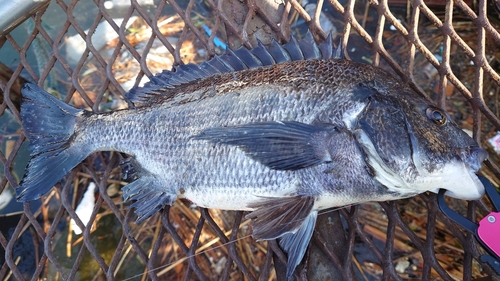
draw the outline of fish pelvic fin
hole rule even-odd
[[[91,153],[80,146],[74,146],[75,135],[75,126],[79,117],[85,111],[73,107],[57,99],[36,85],[32,84],[25,84],[22,89],[23,101],[21,105],[21,114],[23,130],[29,141],[30,158],[24,177],[16,191],[18,201],[23,202],[37,199],[48,191],[65,175]]]
[[[315,211],[309,214],[304,220],[304,221],[298,230],[294,233],[287,233],[282,236],[279,242],[280,247],[286,252],[288,256],[287,267],[286,275],[288,280],[291,280],[296,267],[299,265],[303,258],[307,249],[313,233],[315,226],[318,213]]]
[[[140,223],[153,215],[163,208],[166,205],[171,205],[178,198],[176,193],[165,188],[165,185],[152,174],[143,169],[139,163],[133,158],[127,158],[120,164],[124,173],[124,178],[128,180],[135,180],[122,188],[124,201],[127,202],[136,201],[129,205],[129,208],[134,208],[137,216],[136,223]]]
[[[268,240],[281,238],[279,243],[281,247],[287,254],[288,258],[286,276],[289,281],[297,266],[302,260],[310,242],[315,226],[317,215],[317,211],[313,210],[315,198],[311,196],[293,196],[295,197],[273,198],[267,198],[248,206],[257,209],[245,217],[252,219],[253,235],[257,240]]]

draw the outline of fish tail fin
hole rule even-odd
[[[77,120],[85,111],[75,108],[57,99],[36,85],[34,84],[25,84],[22,89],[23,98],[23,102],[21,106],[21,114],[23,130],[29,141],[29,149],[31,153],[31,158],[28,163],[24,177],[16,191],[18,201],[24,202],[37,199],[42,195],[49,191],[59,180],[84,159],[91,151],[86,151],[82,147],[73,145],[76,136],[75,131],[75,127]]]

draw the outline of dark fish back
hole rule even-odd
[[[231,73],[248,69],[253,69],[265,66],[269,66],[288,62],[315,59],[343,58],[343,51],[339,48],[334,48],[331,33],[324,42],[318,45],[309,31],[302,40],[298,41],[292,36],[290,42],[281,45],[274,41],[269,46],[265,46],[259,43],[258,47],[251,50],[241,47],[236,50],[229,50],[224,54],[220,56],[216,56],[210,60],[197,65],[192,63],[184,65],[174,66],[172,71],[163,70],[163,72],[151,77],[149,82],[143,87],[133,89],[126,94],[126,98],[132,102],[136,107],[142,107],[157,103],[159,98],[174,94],[181,86],[191,84],[196,81],[212,78],[214,76],[226,73]]]

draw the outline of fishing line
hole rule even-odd
[[[147,271],[147,273],[159,270],[163,268],[165,268],[179,262],[182,262],[189,259],[190,258],[195,257],[201,254],[203,254],[209,251],[215,250],[219,248],[223,247],[243,239],[251,237],[251,235],[247,235],[242,237],[235,239],[237,240],[230,241],[226,243],[220,244],[222,245],[212,247],[212,248],[201,251],[190,256],[187,256],[179,259],[173,262],[158,267],[151,270]],[[125,281],[130,280],[134,278],[143,276],[144,273],[133,276],[122,280]]]
[[[230,241],[226,243],[222,243],[221,245],[212,247],[212,248],[201,251],[192,255],[181,258],[175,261],[158,267],[140,274],[132,276],[122,280],[125,281],[132,280],[132,279],[143,276],[146,273],[157,271],[170,266],[176,263],[184,262],[185,261],[189,259],[208,252],[214,250],[218,249],[220,248],[247,238],[251,237],[253,235],[245,235],[247,236],[240,237],[234,240]],[[321,215],[336,211],[352,206],[358,205],[359,203],[357,204],[353,204],[346,206],[330,209],[320,212],[318,212],[318,215]],[[291,223],[295,221],[292,221],[288,223]]]

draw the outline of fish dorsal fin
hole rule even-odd
[[[299,41],[292,35],[288,43],[281,45],[273,40],[270,45],[266,46],[259,41],[257,47],[249,50],[242,46],[235,50],[228,49],[226,53],[199,64],[187,64],[174,66],[172,71],[165,70],[154,76],[150,77],[150,81],[142,87],[132,89],[126,94],[126,98],[131,101],[134,105],[139,107],[148,105],[156,96],[172,95],[175,94],[173,90],[177,87],[216,75],[231,72],[294,61],[314,59],[329,59],[334,58],[341,59],[343,57],[341,48],[334,48],[332,40],[332,35],[330,33],[324,42],[318,45],[315,41],[313,35],[308,31],[305,37]]]

